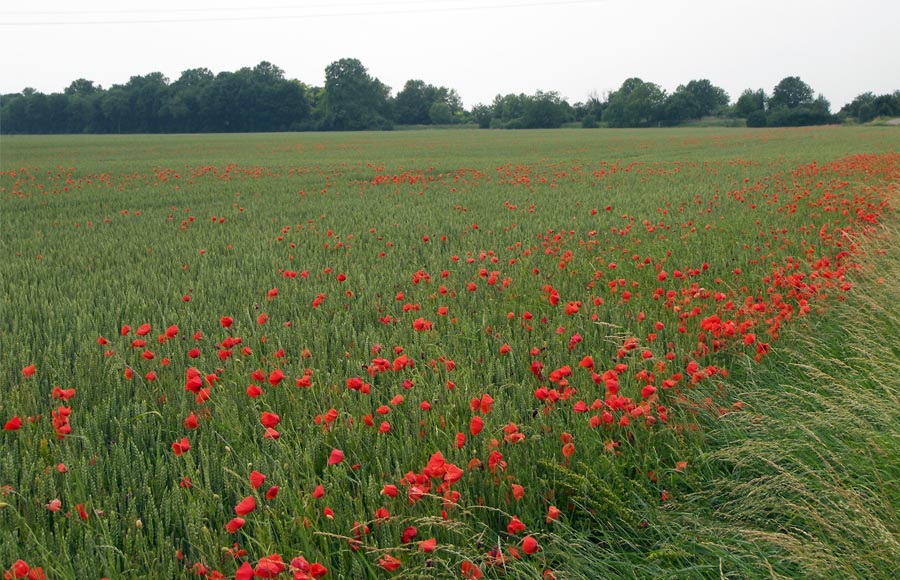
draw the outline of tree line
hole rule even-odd
[[[187,69],[173,83],[160,72],[131,77],[128,82],[105,89],[86,79],[75,80],[61,93],[46,94],[30,89],[0,97],[0,132],[10,134],[107,133],[162,133],[383,130],[399,125],[434,125],[475,124],[483,128],[555,128],[563,126],[651,127],[680,125],[712,116],[753,127],[828,124],[852,119],[864,123],[880,116],[900,116],[900,91],[883,95],[864,93],[833,115],[828,101],[795,75],[781,80],[769,94],[763,89],[747,89],[732,104],[726,91],[705,79],[692,80],[668,93],[656,84],[637,78],[627,78],[617,90],[571,104],[555,91],[499,95],[489,104],[478,104],[466,111],[456,90],[415,79],[407,81],[396,96],[357,59],[345,58],[326,66],[324,86],[318,87],[285,77],[284,70],[268,62],[216,74],[205,68]]]

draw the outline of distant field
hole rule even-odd
[[[771,130],[721,129],[502,131],[410,131],[397,133],[4,137],[0,154],[0,425],[0,570],[47,578],[235,577],[326,578],[620,578],[890,577],[900,552],[898,431],[890,406],[899,409],[896,386],[866,385],[867,369],[842,393],[853,418],[824,424],[846,407],[829,399],[835,377],[853,377],[852,362],[894,364],[897,337],[885,336],[883,353],[860,357],[844,340],[894,317],[894,224],[900,165],[898,130],[887,126]],[[796,463],[779,469],[778,441]]]

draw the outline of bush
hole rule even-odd
[[[767,118],[765,112],[762,110],[756,110],[749,114],[746,120],[747,127],[767,127]]]

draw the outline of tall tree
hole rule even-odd
[[[736,102],[734,108],[734,113],[737,117],[746,118],[757,111],[764,111],[766,106],[767,98],[764,89],[753,90],[748,88],[744,90]]]
[[[391,128],[391,117],[389,95],[390,89],[371,75],[358,59],[345,58],[329,64],[325,72],[326,128],[337,130],[358,130]]]
[[[797,76],[790,76],[784,78],[774,87],[771,98],[769,100],[769,106],[771,110],[783,107],[790,109],[796,108],[805,105],[812,105],[814,100],[814,90]]]
[[[624,81],[620,89],[610,95],[608,106],[604,112],[603,119],[612,127],[635,127],[653,125],[663,117],[666,94],[657,84],[643,81],[635,76]]]

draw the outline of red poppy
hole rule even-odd
[[[83,504],[80,503],[76,505],[76,509],[78,510],[79,516],[82,520],[86,521],[88,519],[88,515],[84,508]]]
[[[266,492],[265,496],[267,500],[272,500],[276,498],[280,490],[279,486],[271,486]]]
[[[254,569],[249,563],[245,561],[238,569],[235,574],[235,580],[252,580],[254,576]]]
[[[180,456],[184,453],[188,451],[191,447],[189,441],[185,436],[179,441],[172,443],[172,449],[176,456]]]
[[[474,416],[470,422],[470,432],[472,436],[476,436],[483,430],[484,423],[480,416]]]
[[[234,509],[235,513],[239,516],[243,516],[248,514],[255,510],[256,506],[256,502],[253,496],[248,496],[243,499],[236,505]]]
[[[523,540],[522,544],[522,548],[525,553],[529,555],[533,555],[540,550],[539,544],[536,539],[531,536],[526,536]]]
[[[264,411],[261,415],[260,420],[263,426],[273,428],[278,425],[280,421],[280,417],[276,414],[268,411]]]
[[[165,332],[165,336],[170,339],[174,338],[177,334],[178,334],[179,330],[178,326],[173,324],[167,328]]]
[[[436,538],[430,538],[419,542],[419,547],[423,552],[428,553],[433,552],[436,547]]]
[[[24,578],[28,573],[30,568],[28,564],[24,561],[20,559],[14,562],[10,570],[11,576],[9,572],[3,576],[6,578]]]
[[[254,571],[256,577],[263,578],[274,578],[287,568],[278,553],[260,559]]]
[[[508,523],[507,528],[507,532],[512,535],[515,535],[525,531],[526,527],[517,516],[513,516],[512,520]]]
[[[342,451],[338,449],[333,449],[330,454],[328,461],[328,465],[336,465],[341,463],[344,459],[344,455]]]
[[[280,369],[276,369],[271,372],[268,378],[268,382],[273,386],[277,386],[285,377],[284,373]]]
[[[6,422],[3,429],[7,431],[14,431],[20,429],[22,425],[22,419],[18,416],[14,416],[13,418]]]
[[[140,325],[136,331],[136,335],[139,336],[146,336],[151,330],[151,325],[147,323],[143,323],[145,324]]]
[[[258,490],[260,486],[264,483],[266,479],[265,475],[255,470],[250,472],[249,478],[250,482],[253,489]]]
[[[546,518],[546,522],[549,523],[557,519],[561,513],[559,509],[552,505],[549,506]]]
[[[240,517],[235,517],[226,524],[226,529],[229,533],[234,534],[245,525],[245,520]]]
[[[477,579],[482,578],[483,575],[479,567],[470,561],[467,560],[461,563],[461,573],[463,578],[468,579]]]
[[[29,364],[31,365],[28,365],[22,369],[22,373],[26,378],[30,377],[35,374],[36,370],[36,368],[34,364]]]
[[[234,320],[232,317],[228,316],[223,316],[220,320],[220,322],[221,326],[227,329],[230,328],[233,324]]]
[[[385,555],[385,556],[378,560],[378,564],[387,571],[392,572],[396,570],[401,567],[401,562],[395,558],[388,554]]]
[[[74,388],[66,389],[61,389],[58,387],[54,387],[51,393],[52,398],[67,401],[76,395],[76,391]]]

